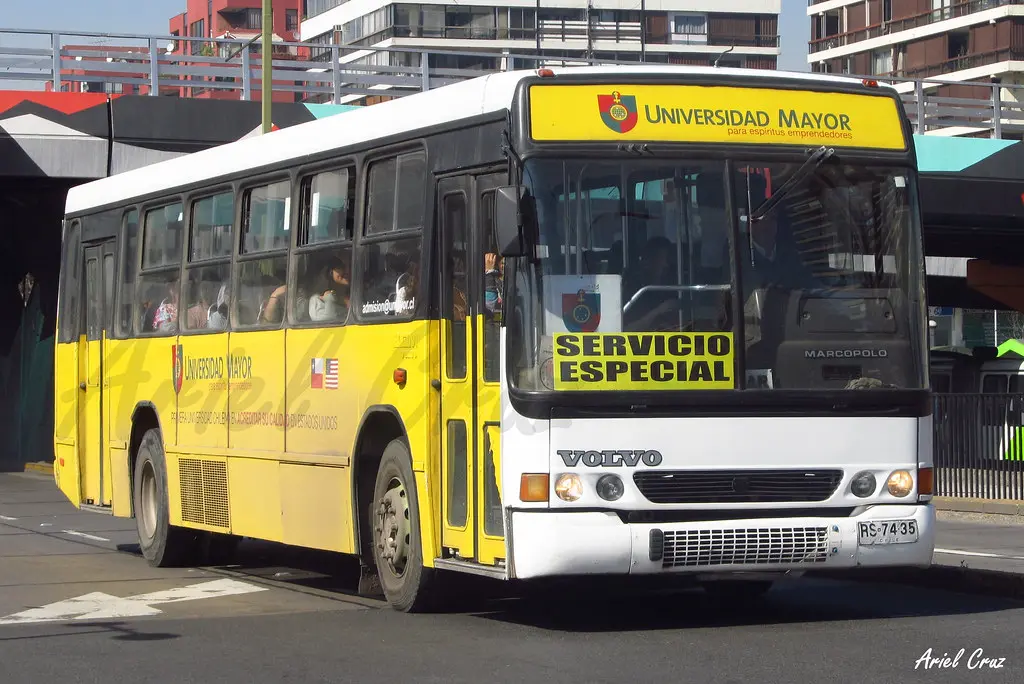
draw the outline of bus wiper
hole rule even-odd
[[[751,223],[762,220],[771,211],[791,192],[798,187],[809,177],[827,160],[835,154],[834,148],[827,148],[823,146],[813,152],[800,168],[775,192],[758,206],[756,210],[751,210],[750,204],[751,200],[750,176],[748,172],[746,181],[747,189],[748,215]]]

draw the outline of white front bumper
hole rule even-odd
[[[677,523],[623,523],[614,512],[566,512],[514,511],[511,516],[511,538],[514,577],[522,579],[566,575],[615,574],[758,572],[813,570],[858,567],[909,566],[928,567],[933,559],[935,511],[931,505],[877,505],[854,517],[765,518]],[[858,522],[882,520],[915,520],[919,539],[911,543],[872,545],[859,545]],[[665,543],[656,543],[663,553],[651,552],[653,530],[660,530]],[[665,562],[665,555],[673,556],[675,562]],[[814,558],[814,563],[799,559]]]

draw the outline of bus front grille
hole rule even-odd
[[[662,566],[666,568],[679,567],[707,567],[731,565],[813,564],[826,562],[829,556],[828,528],[824,526],[808,527],[774,527],[663,531]]]
[[[813,470],[805,469],[773,469],[767,470],[749,469],[745,470],[677,470],[673,471],[647,470],[635,473],[633,479],[641,493],[650,501],[658,504],[818,502],[830,498],[842,480],[842,469]]]

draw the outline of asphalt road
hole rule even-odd
[[[374,601],[353,597],[355,567],[334,556],[257,543],[244,543],[237,567],[188,570],[152,570],[135,552],[133,522],[73,510],[44,476],[0,474],[0,683],[103,682],[254,684],[264,682],[573,682],[696,682],[1024,682],[1024,652],[1019,645],[1024,625],[1024,603],[891,585],[809,580],[777,586],[761,603],[728,606],[699,591],[644,595],[606,592],[584,585],[570,592],[479,602],[469,611],[444,615],[401,615]],[[926,668],[922,659],[930,648],[932,656],[964,654],[954,663]],[[978,667],[983,656],[1000,668]]]

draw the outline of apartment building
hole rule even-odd
[[[171,35],[192,38],[230,39],[231,43],[206,43],[194,40],[178,40],[173,49],[173,54],[193,56],[214,55],[227,57],[246,47],[256,57],[261,53],[260,37],[263,29],[262,0],[184,0],[186,10],[168,20]],[[301,0],[274,0],[272,5],[273,15],[272,40],[276,42],[299,42]],[[217,99],[239,99],[240,91],[203,87],[181,88],[181,96]],[[274,59],[300,58],[294,49],[276,47]],[[273,96],[274,101],[293,101],[299,98],[294,93],[277,91]],[[206,80],[237,80],[209,76]],[[259,99],[261,94],[258,89],[253,94],[253,99]]]
[[[807,11],[811,26],[808,61],[812,71],[917,78],[938,78],[957,81],[980,81],[1020,84],[1024,67],[1024,2],[1020,0],[809,0]]]
[[[775,69],[779,52],[778,18],[781,0],[460,0],[456,3],[427,0],[412,4],[380,0],[305,0],[301,31],[302,41],[355,47],[408,49],[409,53],[362,53],[361,62],[419,67],[420,49],[544,56],[547,61],[589,58],[607,60],[638,61],[710,66],[716,62],[721,66]],[[431,68],[500,69],[499,58],[471,55],[431,55]],[[526,67],[532,64],[514,61],[513,66]],[[323,51],[319,57],[329,61],[329,52]]]

